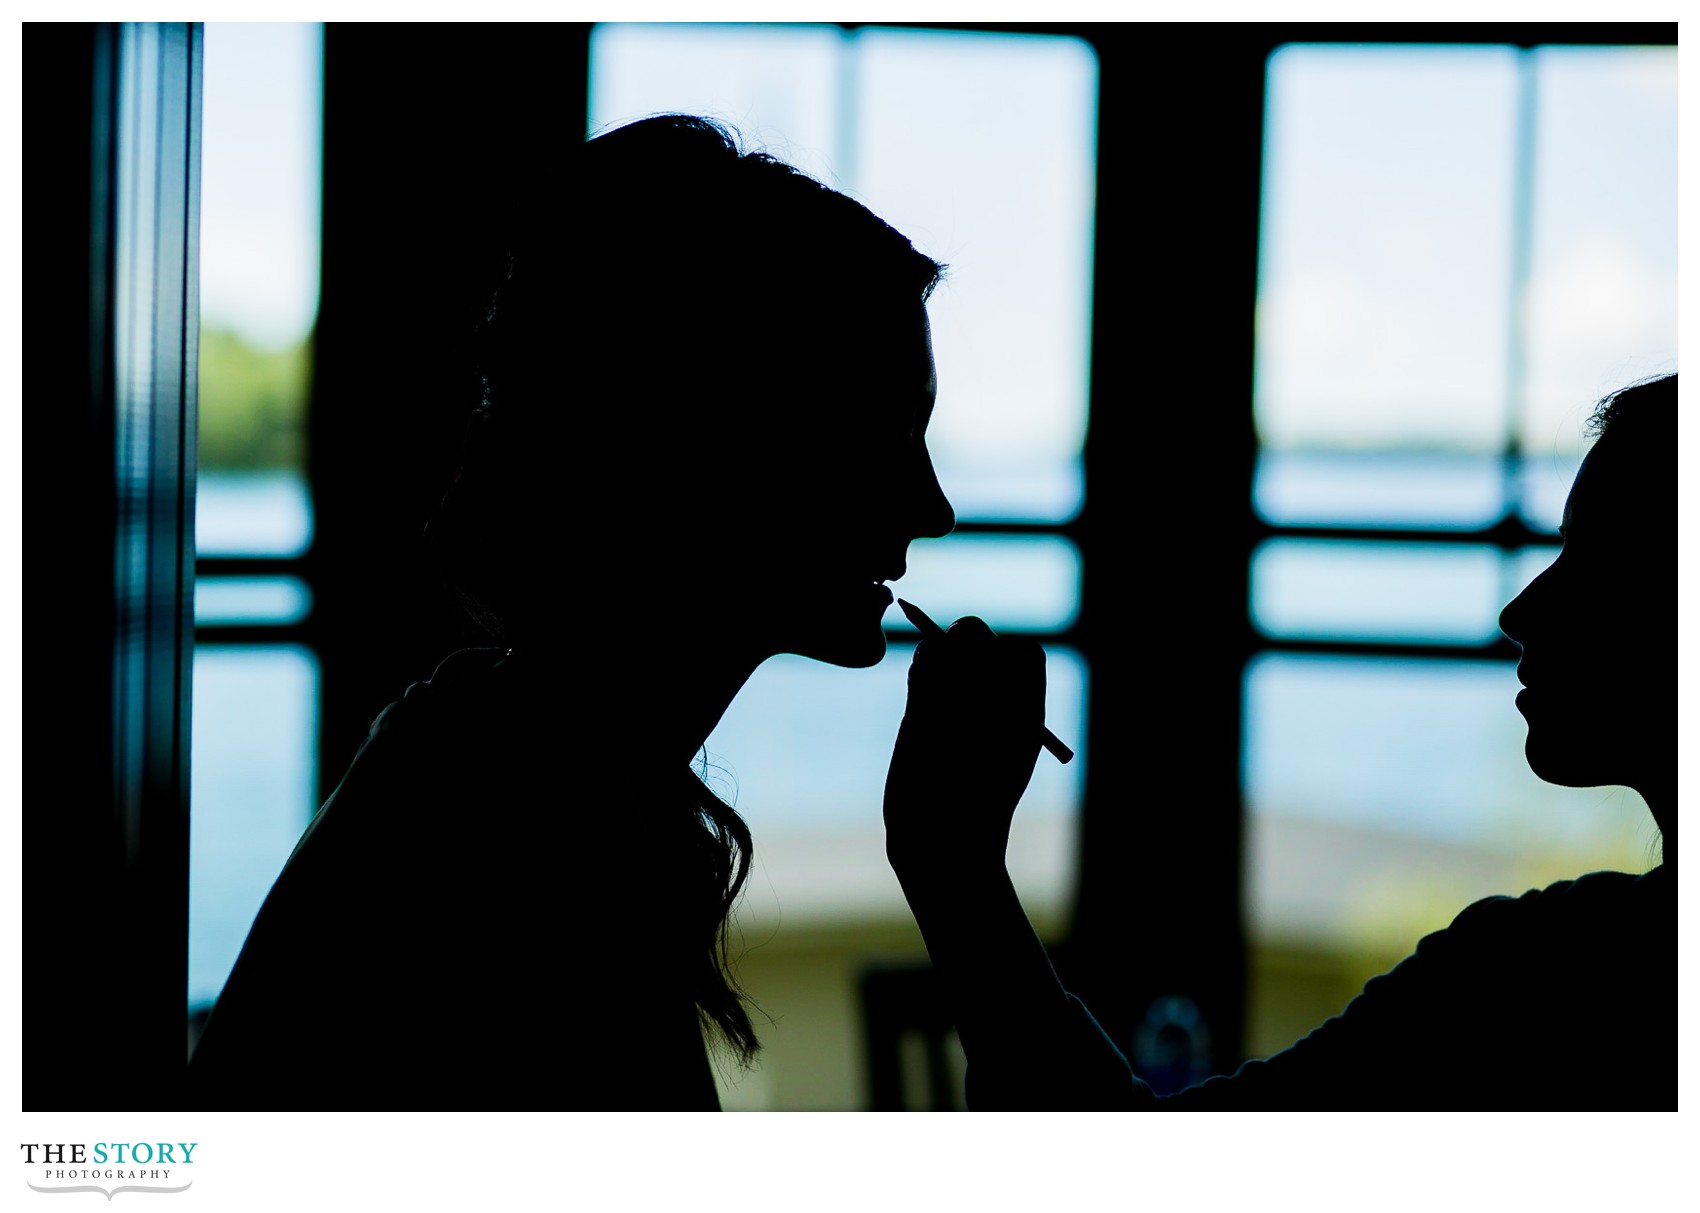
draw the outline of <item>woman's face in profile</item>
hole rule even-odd
[[[938,389],[925,306],[917,301],[879,310],[823,338],[821,360],[788,388],[780,422],[750,444],[766,471],[747,477],[752,490],[740,504],[744,517],[728,529],[748,536],[749,600],[761,645],[772,652],[790,652],[848,668],[876,665],[885,653],[882,619],[894,596],[888,585],[906,572],[908,544],[916,538],[945,535],[954,525],[954,514],[936,479],[925,438]]]
[[[1583,462],[1565,506],[1560,556],[1501,612],[1501,629],[1524,650],[1516,670],[1524,688],[1515,701],[1528,726],[1525,754],[1532,770],[1547,782],[1578,787],[1618,784],[1641,788],[1674,764],[1675,671],[1674,480],[1665,503],[1664,479],[1628,443],[1608,436],[1598,443]]]

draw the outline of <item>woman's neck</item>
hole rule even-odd
[[[711,643],[691,644],[685,636],[673,635],[662,641],[614,646],[604,662],[603,684],[614,729],[624,731],[615,740],[619,747],[642,761],[687,764],[696,757],[734,699],[763,659],[752,654],[735,655]]]

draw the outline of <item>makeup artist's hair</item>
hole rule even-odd
[[[561,192],[513,256],[479,333],[483,397],[470,419],[460,469],[426,533],[447,586],[474,620],[500,641],[521,646],[549,630],[557,574],[536,559],[543,540],[557,531],[575,482],[631,482],[618,505],[628,528],[690,526],[688,492],[706,493],[703,465],[752,426],[801,423],[796,385],[820,381],[827,340],[872,312],[926,300],[945,270],[860,204],[764,152],[744,152],[732,131],[703,118],[672,113],[622,126],[581,144]],[[751,836],[738,814],[693,778],[695,870],[708,875],[698,897],[703,944],[692,988],[700,1012],[744,1063],[758,1044],[726,959],[729,911],[747,879]]]
[[[1643,379],[1611,393],[1599,401],[1587,423],[1587,433],[1602,441],[1608,437],[1635,438],[1651,434],[1659,456],[1669,453],[1664,447],[1673,429],[1677,395],[1677,374],[1672,373]]]

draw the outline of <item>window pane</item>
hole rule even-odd
[[[1643,376],[1676,369],[1676,48],[1550,47],[1536,50],[1535,187],[1531,280],[1527,297],[1529,372],[1524,440],[1532,454],[1579,451],[1583,443],[1583,425],[1596,399]]]
[[[311,609],[312,597],[306,584],[295,577],[198,577],[195,587],[194,604],[196,624],[290,624],[302,621]]]
[[[314,738],[318,707],[319,664],[307,649],[289,646],[243,647],[198,646],[194,656],[191,801],[189,1008],[211,1003],[220,991],[259,907],[314,811],[316,791]]]
[[[1651,817],[1638,797],[1623,788],[1566,789],[1540,782],[1523,761],[1524,725],[1513,704],[1518,687],[1510,664],[1269,655],[1254,659],[1247,672],[1246,792],[1249,816],[1248,918],[1262,938],[1301,937],[1343,945],[1407,948],[1424,932],[1442,927],[1470,901],[1495,893],[1513,893],[1598,868],[1646,869],[1653,832]]]
[[[855,189],[869,206],[951,270],[931,304],[940,400],[929,434],[942,483],[964,517],[995,517],[1005,512],[971,488],[993,477],[1020,482],[1042,477],[1079,489],[1075,465],[1085,433],[1095,179],[1097,67],[1094,52],[1081,40],[1062,37],[869,29],[858,36]],[[1081,499],[1058,497],[1048,518],[1065,519],[1078,510]]]
[[[1263,449],[1259,453],[1254,486],[1255,509],[1269,522],[1279,525],[1339,525],[1402,527],[1467,528],[1491,525],[1506,512],[1505,465],[1500,457],[1483,453],[1378,451],[1365,453],[1322,450]]]
[[[305,478],[298,470],[225,472],[202,470],[197,485],[196,544],[200,556],[299,556],[307,550],[312,536],[312,508]]]
[[[1486,545],[1277,540],[1263,544],[1253,558],[1253,621],[1268,634],[1287,637],[1372,639],[1467,643],[1490,642],[1498,636],[1497,617],[1502,604],[1503,572],[1499,551]]]
[[[906,676],[914,648],[894,643],[882,664],[867,670],[838,669],[800,658],[772,658],[756,672],[708,740],[710,782],[749,822],[756,844],[756,872],[737,917],[747,938],[753,940],[780,921],[907,916],[905,901],[885,858],[881,808],[885,775],[906,698]],[[1074,875],[1074,837],[1086,755],[1065,766],[1043,753],[1017,815],[1010,853],[1011,872],[1029,908],[1040,917],[1063,913]],[[1077,749],[1084,734],[1085,672],[1076,652],[1058,647],[1047,650],[1047,726]]]
[[[994,629],[1053,630],[1069,627],[1077,616],[1081,567],[1078,549],[1066,539],[1050,537],[1011,537],[991,535],[957,535],[943,539],[916,542],[910,546],[907,575],[892,587],[899,596],[916,604],[944,627],[961,616],[977,615]],[[896,631],[913,630],[899,610],[888,610],[886,625]]]
[[[1269,63],[1255,398],[1260,435],[1271,447],[1363,449],[1397,447],[1493,452],[1502,448],[1510,423],[1506,401],[1510,322],[1517,71],[1511,47],[1291,46],[1276,51]]]
[[[298,340],[312,328],[318,305],[322,28],[314,23],[258,23],[210,22],[205,31],[202,197],[202,318],[213,327],[234,329],[256,345],[274,349]]]
[[[1082,457],[1037,460],[1020,466],[1004,459],[979,465],[948,453],[934,451],[935,464],[942,486],[959,520],[994,522],[1052,522],[1070,519],[1079,512],[1084,499],[1084,470]],[[929,447],[941,446],[929,427]],[[934,426],[942,425],[936,412]]]
[[[1556,559],[1560,549],[1554,546],[1524,548],[1515,553],[1511,561],[1508,601],[1528,585]]]
[[[838,29],[827,25],[687,24],[637,24],[601,23],[592,29],[589,110],[589,133],[659,112],[686,112],[720,119],[737,128],[752,149],[764,149],[833,185],[842,162],[839,92],[843,39]]]
[[[311,24],[213,23],[206,27],[201,219],[201,291],[197,543],[203,554],[286,555],[306,549],[312,522],[302,485],[311,334],[317,313],[319,285],[321,26]]]
[[[1549,454],[1532,454],[1519,461],[1520,487],[1517,491],[1521,516],[1531,529],[1557,534],[1561,526],[1564,507],[1584,453],[1573,448],[1569,450],[1555,449]]]

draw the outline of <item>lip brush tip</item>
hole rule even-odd
[[[943,637],[946,631],[929,617],[918,607],[902,598],[895,598],[896,602],[906,617],[922,634],[931,637]],[[1074,756],[1074,752],[1047,727],[1042,727],[1041,743],[1060,763],[1067,764]]]

